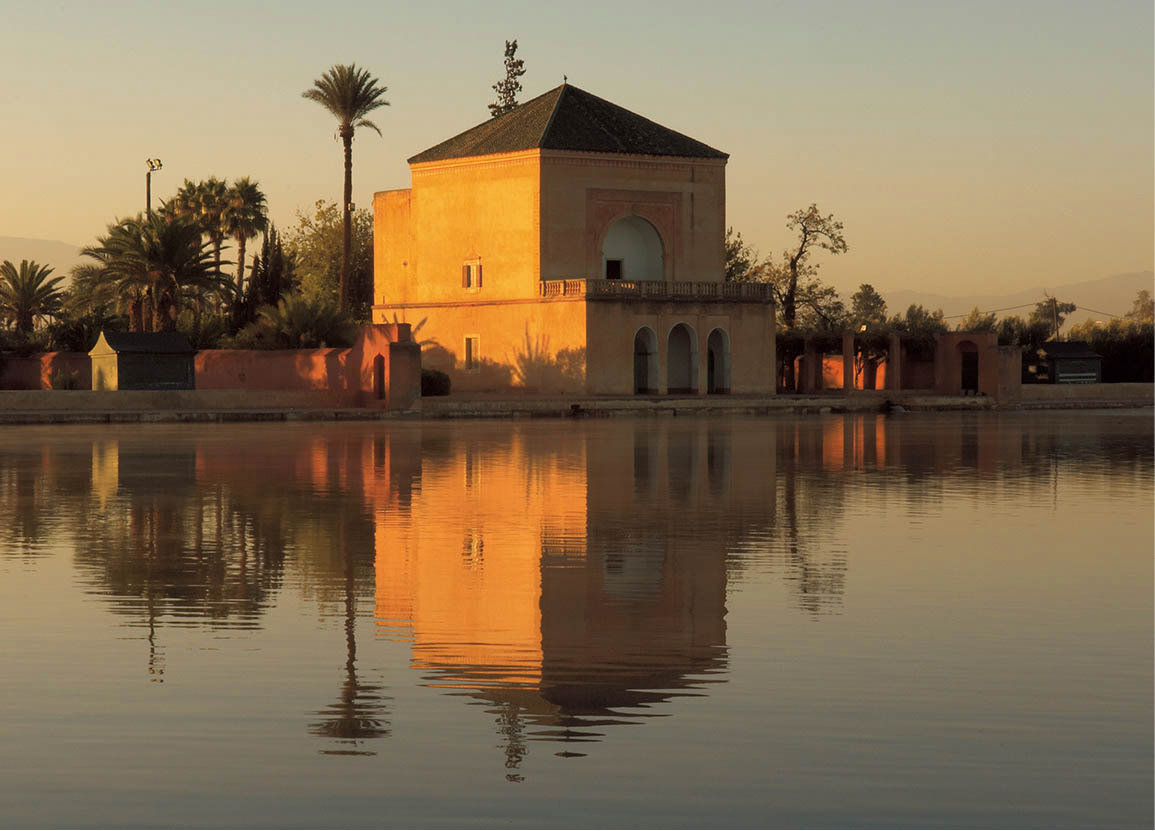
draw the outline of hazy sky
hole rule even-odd
[[[851,252],[824,265],[825,278],[845,292],[866,281],[883,290],[916,287],[949,295],[1048,286],[1153,268],[1155,61],[1152,2],[680,2],[410,2],[201,0],[195,3],[4,1],[0,39],[0,234],[89,244],[113,218],[143,210],[145,158],[161,157],[165,168],[153,177],[154,200],[171,196],[184,179],[254,177],[268,195],[273,218],[283,227],[319,199],[339,200],[342,162],[333,117],[299,94],[333,63],[358,62],[388,86],[391,105],[374,116],[385,136],[360,130],[354,145],[354,200],[368,208],[373,191],[408,186],[407,157],[487,118],[506,38],[518,38],[525,68],[523,101],[568,79],[582,88],[728,152],[728,222],[764,252],[786,246],[785,214],[813,202],[844,220]]]

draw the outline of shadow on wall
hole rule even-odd
[[[581,391],[585,383],[585,352],[581,349],[564,349],[551,356],[549,336],[544,334],[533,338],[526,329],[522,346],[514,351],[512,364],[482,358],[471,368],[467,368],[456,353],[432,341],[422,349],[422,366],[427,369],[436,369],[451,375],[453,391],[496,392],[513,388],[523,392],[571,393]]]
[[[584,349],[562,349],[551,360],[548,335],[542,334],[533,340],[526,326],[523,348],[515,352],[513,374],[516,383],[529,391],[542,391],[557,392],[579,390],[584,386],[585,360]]]
[[[439,345],[434,345],[424,349],[421,354],[421,364],[423,368],[440,370],[451,375],[451,391],[465,390],[485,392],[507,390],[513,385],[513,370],[511,366],[482,358],[472,370],[464,368],[456,353]]]

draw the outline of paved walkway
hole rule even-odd
[[[703,414],[765,415],[778,414],[810,414],[885,411],[896,405],[908,411],[983,410],[1007,409],[988,397],[941,396],[922,392],[867,391],[845,395],[835,392],[817,395],[654,397],[591,397],[587,396],[517,397],[473,394],[423,398],[415,409],[402,412],[352,408],[272,406],[247,408],[212,406],[188,407],[186,402],[166,409],[154,398],[145,406],[112,408],[70,406],[62,397],[57,408],[28,408],[0,405],[0,424],[94,424],[325,421],[365,421],[403,419],[598,417],[619,416],[678,416]],[[1099,390],[1073,389],[1069,393],[1049,387],[1038,394],[1026,393],[1019,409],[1096,409],[1108,407],[1151,407],[1153,385],[1128,385],[1096,385]],[[38,401],[57,401],[54,397]]]

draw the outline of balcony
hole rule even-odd
[[[544,298],[584,298],[588,300],[625,300],[638,299],[662,301],[773,303],[772,286],[762,283],[629,281],[598,279],[568,279],[540,282],[540,295]]]

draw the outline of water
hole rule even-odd
[[[7,428],[0,432],[0,821],[3,826],[1019,826],[1151,826],[1152,810],[1153,435],[1150,412],[1104,412],[424,423]]]

